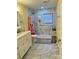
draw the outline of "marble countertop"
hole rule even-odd
[[[23,31],[17,34],[17,39],[21,38],[22,36],[28,33],[30,33],[30,31]]]

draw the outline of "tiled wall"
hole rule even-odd
[[[35,24],[36,30],[37,32],[39,32],[40,34],[46,34],[46,35],[49,35],[51,33],[52,27],[55,27],[56,26],[56,14],[54,10],[51,9],[42,9],[42,10],[37,10],[35,14],[37,16],[35,17],[35,22],[36,24]],[[54,15],[53,15],[54,17],[53,17],[54,18],[52,23],[52,25],[45,25],[45,24],[43,24],[43,22],[40,23],[40,24],[38,25],[38,21],[39,19],[43,20],[39,16],[43,14],[47,14],[47,13],[53,13]],[[42,23],[42,24],[41,23]]]

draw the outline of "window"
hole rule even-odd
[[[43,14],[41,15],[42,21],[44,24],[52,24],[53,22],[53,14],[51,13],[46,13],[48,14]]]

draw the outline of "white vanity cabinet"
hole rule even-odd
[[[27,32],[23,32],[19,34],[18,33],[17,41],[17,45],[18,55],[20,55],[18,58],[22,57],[20,58],[22,59],[22,58],[31,46],[32,45],[32,41],[31,32],[29,31],[25,31]]]

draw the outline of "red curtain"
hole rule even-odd
[[[29,26],[28,24],[29,29],[31,32],[31,34],[35,34],[35,30],[34,26],[32,22],[32,17],[30,16],[28,17],[29,23],[28,21]]]

